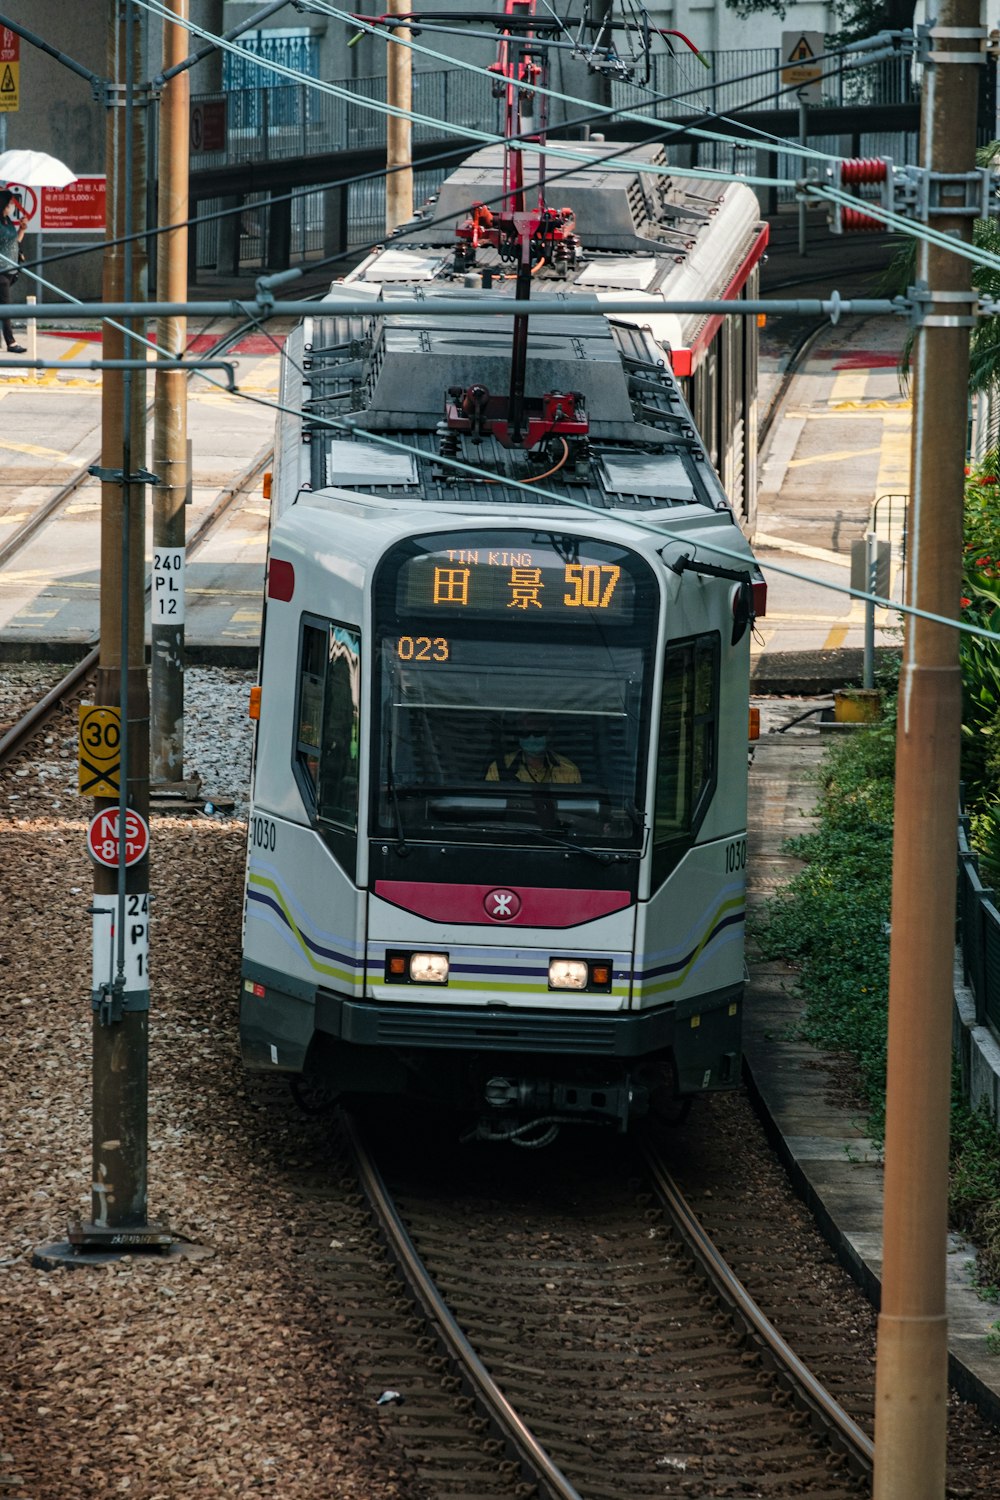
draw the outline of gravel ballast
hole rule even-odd
[[[247,1099],[237,1050],[241,897],[251,737],[246,707],[251,674],[221,669],[188,672],[185,771],[201,774],[206,794],[234,798],[234,817],[153,815],[150,878],[154,899],[150,941],[149,1211],[210,1252],[205,1259],[156,1262],[131,1256],[100,1267],[45,1272],[31,1263],[37,1245],[64,1238],[72,1216],[90,1217],[91,1136],[90,867],[84,835],[93,804],[76,794],[76,712],[54,720],[0,780],[5,820],[6,880],[0,959],[0,1054],[4,1074],[0,1129],[0,1480],[21,1477],[0,1493],[38,1500],[81,1500],[119,1494],[142,1500],[275,1494],[286,1500],[357,1496],[369,1500],[415,1500],[419,1494],[356,1369],[340,1354],[336,1297],[304,1296],[295,1275],[296,1252],[312,1236],[330,1234],[326,1222],[295,1223],[273,1149],[259,1149],[265,1121]],[[53,667],[1,667],[0,725],[5,725],[59,675]]]

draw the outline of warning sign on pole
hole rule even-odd
[[[19,109],[20,99],[20,87],[19,76],[20,64],[16,62],[0,62],[0,112],[14,112]]]
[[[117,797],[119,793],[121,724],[120,708],[116,707],[100,707],[88,704],[80,704],[78,712],[79,727],[78,742],[78,790],[83,795],[99,797]]]
[[[111,808],[96,814],[89,824],[87,840],[89,853],[94,861],[111,868],[117,867],[120,861],[119,824],[119,809]],[[129,867],[139,862],[147,852],[149,845],[149,826],[141,815],[132,809],[127,809],[125,824],[125,866]]]
[[[10,112],[18,110],[20,99],[20,37],[8,27],[0,27],[0,112]]]
[[[797,85],[800,95],[810,102],[818,102],[821,97],[821,82],[824,70],[821,59],[824,49],[823,33],[816,31],[783,31],[782,36],[782,58],[781,81],[783,85]]]
[[[54,232],[60,234],[104,234],[106,220],[106,176],[90,174],[79,178],[65,188],[42,187],[30,198],[24,197],[28,232]]]

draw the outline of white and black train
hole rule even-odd
[[[275,459],[245,904],[241,1036],[246,1067],[314,1077],[345,1095],[393,1094],[452,1109],[482,1136],[536,1141],[563,1121],[604,1120],[623,1130],[635,1115],[738,1083],[743,991],[750,632],[765,593],[747,537],[753,518],[756,334],[752,319],[675,315],[662,301],[752,294],[765,237],[751,192],[741,183],[686,184],[657,172],[659,148],[635,147],[625,173],[605,162],[611,146],[575,144],[594,159],[558,183],[558,210],[546,208],[533,182],[513,181],[501,147],[478,153],[445,184],[428,226],[374,254],[334,291],[371,301],[370,312],[308,318],[287,342]],[[504,304],[553,294],[604,296],[608,313],[512,315]],[[650,314],[615,316],[613,300],[640,292],[650,297]],[[476,298],[475,314],[441,313],[453,298]]]

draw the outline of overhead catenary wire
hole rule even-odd
[[[335,180],[329,183],[317,183],[282,194],[268,194],[268,204],[290,201],[323,191],[328,187],[344,187],[380,179],[401,168],[382,167],[372,172],[359,174],[351,178]],[[71,250],[48,254],[26,264],[31,267],[53,263],[63,259],[104,250],[113,245],[124,243],[126,235],[115,239],[75,248]],[[586,126],[617,117],[621,111],[618,105],[596,109],[590,108],[586,114],[563,122],[560,128],[569,129]],[[807,148],[804,153],[792,142],[755,129],[754,134],[758,139],[771,144],[784,153],[817,156],[824,160],[841,160]],[[244,212],[244,206],[240,204],[233,207],[216,210],[200,214],[197,219],[190,217],[183,222],[188,226],[222,219]],[[653,138],[669,141],[672,136],[691,133],[691,122],[667,122],[656,130]],[[309,263],[309,269],[313,272],[325,266],[334,264],[364,252],[364,247],[355,247]],[[457,148],[451,147],[422,160],[421,167],[425,170],[440,162],[454,160]],[[403,234],[417,234],[446,220],[438,219],[402,226],[396,232],[396,236]],[[746,138],[705,132],[718,140],[741,148],[747,145]],[[627,143],[620,150],[604,154],[601,161],[611,168],[616,158],[627,154],[631,148]],[[179,223],[147,228],[147,236],[151,237],[182,227]],[[750,178],[740,173],[740,180],[771,186],[780,184],[784,179]],[[304,86],[317,86],[317,80],[293,70],[286,69]],[[553,182],[574,172],[576,168],[572,166],[548,174],[548,181]],[[667,171],[672,175],[682,174],[682,168],[654,168],[645,163],[643,170],[660,172]],[[361,107],[381,108],[377,101],[368,101],[352,96]],[[730,83],[765,75],[763,69],[729,81]],[[703,110],[702,118],[725,119],[723,115],[711,110]],[[651,102],[671,102],[671,96],[656,94]],[[383,242],[384,236],[371,242],[367,249],[371,250]],[[524,132],[516,138],[527,143],[532,132]],[[592,163],[593,157],[581,154],[576,159],[581,159],[587,164]],[[216,35],[196,27],[197,34],[209,37]],[[732,173],[715,174],[724,180],[731,180]],[[230,47],[231,51],[239,51],[241,56],[246,57],[245,49]],[[436,121],[439,126],[448,129],[449,121]],[[462,66],[460,60],[446,59],[458,67]],[[749,101],[739,112],[760,101]],[[488,200],[491,204],[502,200],[502,194],[495,199]],[[166,20],[168,13],[161,7],[160,12]],[[216,43],[212,42],[209,50],[215,50]],[[654,122],[643,116],[647,124]],[[909,232],[914,233],[913,227],[909,225]],[[573,96],[562,96],[571,101]],[[253,59],[265,65],[261,59]],[[769,90],[767,100],[772,96]]]
[[[899,614],[927,620],[985,640],[1000,642],[1000,633],[953,617],[941,616],[877,594],[820,578],[788,565],[758,560],[761,569]],[[423,463],[452,469],[479,481],[497,477],[459,459],[437,453],[430,454],[417,446],[346,419],[322,416],[314,412],[309,415],[312,425],[363,436],[364,440],[408,454]],[[523,491],[536,500],[549,501],[603,518],[607,518],[608,511],[575,497],[539,487],[538,482],[507,478],[502,481],[508,487]],[[641,518],[616,512],[616,517],[626,525],[657,537],[661,543],[661,555],[672,547],[678,548],[678,560],[685,547],[691,549],[692,543],[683,537],[671,538],[660,525],[644,522]],[[236,391],[239,397],[283,414],[301,418],[301,412],[279,401],[250,392]],[[701,538],[696,546],[746,567],[747,553]],[[290,358],[286,348],[282,348],[282,357]],[[669,559],[664,557],[665,565],[670,566]]]
[[[846,585],[819,578],[788,565],[757,560],[763,570],[883,608],[895,613],[917,617],[957,629],[963,633],[991,641],[1000,641],[1000,633],[968,622],[923,611],[913,606]],[[495,480],[496,476],[454,457],[428,453],[416,446],[351,421],[312,413],[310,419],[314,425],[352,434],[363,433],[365,440],[409,454],[422,463],[430,463],[466,474],[476,481]],[[508,487],[523,491],[535,500],[549,500],[559,505],[603,517],[606,512],[584,500],[539,487],[539,480],[534,478],[529,482],[508,478],[503,481]],[[230,393],[236,397],[278,413],[301,417],[301,412],[277,400],[237,388]],[[232,302],[224,305],[224,310],[242,313],[270,337],[283,358],[290,358],[286,346],[280,348],[262,321],[272,313],[265,308],[257,309],[257,317],[246,304]],[[662,552],[671,546],[682,547],[682,539],[671,539],[661,527],[645,522],[639,517],[624,515],[619,518],[629,526],[655,536],[663,543]],[[697,544],[701,548],[745,566],[746,554],[716,542],[703,540]],[[344,302],[327,307],[313,303],[295,310],[315,313],[347,311]],[[559,310],[579,311],[579,299],[567,298]],[[367,315],[374,314],[376,305],[368,299],[355,310]],[[431,313],[431,308],[426,301],[415,305],[411,312]],[[507,302],[501,310],[504,315],[511,315],[519,304]],[[29,314],[53,312],[39,305],[25,310]],[[623,304],[610,304],[599,311],[605,316],[610,307],[623,311]],[[538,303],[524,304],[525,310],[541,311]],[[218,386],[211,376],[205,375],[207,382]],[[482,312],[482,305],[474,305],[473,311]],[[276,303],[273,312],[279,312],[282,305]],[[140,340],[152,348],[156,347],[148,340]],[[394,304],[391,312],[403,311]],[[457,305],[449,299],[451,312]],[[148,311],[159,310],[154,304]],[[186,309],[193,304],[181,304]]]
[[[377,100],[367,99],[334,83],[314,78],[275,60],[257,57],[253,60],[261,67],[319,92],[350,100],[354,106],[439,129],[446,128],[483,144],[503,144],[505,139],[502,135],[424,115]],[[697,180],[730,181],[733,173],[713,169],[645,164],[644,169],[654,175],[683,176]],[[541,154],[591,164],[590,156],[566,145],[524,140],[522,149],[533,154]],[[220,34],[211,33],[188,18],[179,23],[193,33],[245,58],[246,50],[226,41]],[[611,106],[603,111],[603,116],[631,120],[648,125],[649,118],[634,111]],[[534,84],[535,92],[587,109],[587,101]],[[144,9],[162,19],[169,19],[173,14],[157,0],[134,0]],[[741,180],[757,186],[782,186],[783,179],[741,173]],[[453,59],[400,37],[393,37],[396,44],[421,50],[452,63]],[[331,7],[326,12],[334,18],[360,24],[347,12]],[[459,62],[463,69],[492,78],[489,70],[470,63]],[[797,155],[802,149],[789,141],[786,149]],[[724,137],[727,144],[740,144],[738,137]],[[819,153],[823,160],[839,160],[843,158]],[[629,171],[629,167],[612,164],[611,170]],[[689,134],[692,126],[686,121],[681,128]],[[381,32],[380,28],[369,27],[372,33]],[[808,147],[805,154],[816,154]]]
[[[463,71],[492,79],[496,77],[489,70],[465,59],[442,53],[401,34],[407,21],[405,15],[394,31],[334,5],[331,0],[310,0],[311,8],[334,19],[359,26],[368,34],[384,38],[387,44],[401,46]],[[682,104],[717,118],[725,118],[724,114],[704,111],[699,104],[686,104],[687,96],[702,94],[716,86],[711,82],[667,95],[651,89],[646,85],[632,85],[650,94],[649,108],[657,103]],[[835,153],[825,152],[761,131],[760,137],[797,156],[837,162],[845,158]],[[746,144],[742,137],[707,130],[703,127],[685,124],[685,131],[724,144],[737,145]],[[531,86],[533,93],[579,107],[587,103],[579,98],[534,82]],[[605,106],[607,117],[648,123],[649,117],[626,106]],[[794,94],[800,86],[795,84],[769,90],[763,98],[742,106],[741,110],[772,99],[778,94]],[[774,72],[773,68],[761,68],[726,81],[727,85],[763,78]],[[820,55],[812,61],[819,62],[840,54],[833,52]],[[488,17],[502,30],[503,17]],[[697,174],[697,169],[685,169],[685,173]],[[432,25],[420,28],[432,30]]]
[[[1000,634],[950,618],[925,614],[913,608],[866,592],[812,577],[798,570],[778,564],[768,563],[766,567],[775,572],[839,593],[884,607],[898,613],[917,614],[924,618],[991,640],[1000,639]],[[528,491],[535,498],[549,498],[562,505],[568,505],[598,514],[604,513],[585,502],[566,495],[559,495],[547,490],[539,490],[535,481],[536,487]],[[424,462],[428,461],[428,456],[420,450],[379,433],[370,433],[366,432],[366,438],[412,453]],[[280,403],[243,391],[236,391],[237,396],[277,411],[289,411],[293,415],[300,415]],[[494,477],[456,459],[446,459],[436,456],[435,461],[466,472],[478,479]],[[309,78],[304,75],[296,75],[295,70],[286,69],[281,65],[267,63],[263,60],[259,60],[265,66],[271,66],[274,71],[287,74],[301,82],[314,87],[323,87],[321,81]],[[355,424],[331,418],[313,416],[313,420],[321,425],[328,426],[339,430],[356,431]],[[234,51],[243,51],[232,46],[213,34],[205,31],[189,22],[184,22],[186,28],[195,34],[200,35],[218,45],[227,46]],[[743,554],[727,549],[716,543],[702,543],[712,552],[738,560],[745,560]],[[145,9],[166,19],[174,19],[173,15],[160,8],[154,0],[136,0]],[[627,517],[629,524],[662,537],[663,533],[661,528],[649,526],[636,517]],[[227,304],[227,310],[249,314],[251,321],[255,321],[248,308],[237,302]],[[271,307],[260,310],[263,317],[284,310],[281,304],[275,304]],[[513,479],[506,481],[511,487],[528,489],[527,484]],[[39,307],[30,311],[36,316],[48,314],[52,310]],[[502,310],[509,315],[516,311],[516,304],[509,304]],[[132,338],[140,338],[140,341],[155,349],[155,345],[149,339],[141,339],[139,335],[132,334]],[[344,91],[327,85],[323,91],[343,94]],[[410,112],[402,112],[404,116],[409,116],[421,123],[427,122],[421,117],[410,116]],[[621,114],[628,118],[627,112],[611,110],[607,114]],[[592,164],[592,157],[585,156],[581,159],[587,164]],[[123,309],[123,316],[130,316],[134,309]],[[353,95],[355,103],[374,103],[374,101],[360,101]],[[714,176],[724,175],[727,181],[731,179],[731,174],[710,174]],[[774,311],[776,305],[772,303],[767,305],[768,311]],[[917,226],[910,226],[907,221],[903,221],[903,226],[912,229]],[[545,310],[534,304],[532,311]],[[154,312],[154,306],[148,306],[146,310],[150,313]],[[365,311],[372,312],[372,305],[368,303]],[[619,312],[625,310],[622,304],[617,304]],[[730,305],[725,310],[732,313],[735,309]],[[985,259],[980,252],[977,258],[981,261]],[[77,301],[61,291],[70,301]],[[605,312],[612,310],[610,306],[601,310]],[[389,109],[383,106],[383,112],[388,113]],[[570,100],[573,96],[559,96]],[[477,136],[481,136],[483,132],[473,132]],[[184,303],[185,310],[192,305]],[[663,310],[667,310],[667,304],[663,304]],[[949,248],[953,247],[954,242],[950,242]],[[680,126],[681,131],[688,126]],[[665,544],[669,544],[669,538]]]
[[[268,193],[267,206],[294,201],[331,188],[345,188],[380,179],[407,168],[382,166],[369,172],[312,184],[279,194]],[[134,236],[122,235],[63,251],[51,252],[21,265],[21,269],[33,268],[106,250],[121,245]],[[148,239],[180,228],[208,224],[245,213],[245,206],[241,203],[234,206],[206,212],[164,225],[148,226],[143,237]],[[574,129],[608,121],[618,113],[617,107],[589,107],[585,114],[561,122],[560,129]],[[690,133],[690,123],[670,121],[658,123],[651,117],[647,123],[655,127],[647,139],[669,142],[673,137]],[[439,164],[454,161],[461,147],[451,146],[420,160],[419,169],[425,171]],[[354,247],[309,263],[311,271],[364,253],[366,247]],[[400,226],[392,238],[407,234],[417,234],[448,220],[441,218]],[[633,141],[601,155],[601,164],[610,164],[635,149]],[[533,128],[507,138],[497,136],[496,141],[532,142],[537,133]],[[551,184],[573,174],[577,169],[575,159],[573,165],[547,174]],[[782,149],[793,150],[793,143],[758,132],[763,139],[772,141]],[[505,194],[486,200],[489,207],[504,200]],[[702,111],[702,118],[725,118],[712,111]],[[384,235],[368,244],[370,251],[384,242]],[[308,75],[297,75],[303,84],[315,83]],[[734,145],[746,144],[740,137],[732,137]],[[593,156],[583,156],[584,164],[593,164]],[[438,121],[440,126],[448,129],[449,121]],[[721,174],[728,182],[733,174]],[[362,108],[366,101],[354,99]],[[642,170],[650,170],[645,163]]]

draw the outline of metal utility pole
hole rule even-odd
[[[129,371],[105,370],[102,386],[102,456],[96,472],[102,483],[100,651],[96,691],[98,705],[120,710],[121,750],[118,797],[97,797],[96,814],[108,814],[112,867],[95,863],[93,911],[94,928],[92,1162],[92,1219],[70,1227],[69,1242],[79,1251],[170,1243],[147,1223],[148,1058],[148,858],[133,859],[127,843],[130,828],[148,826],[149,704],[144,645],[144,522],[145,380]],[[135,88],[143,56],[144,13],[130,0],[108,0],[107,164],[108,198],[103,293],[106,300],[138,302],[144,287],[144,210],[147,178],[144,99]],[[135,356],[144,347],[106,322],[103,329],[103,354],[109,360]],[[132,317],[124,325],[143,333],[143,321]]]
[[[184,735],[185,506],[188,484],[187,421],[187,376],[181,370],[158,370],[155,374],[153,468],[160,482],[153,492],[153,560],[151,606],[151,768],[153,783],[171,785],[183,781]],[[159,298],[168,303],[184,303],[187,293],[190,72],[186,69],[170,78],[163,86],[159,108],[157,285]],[[186,343],[186,318],[162,316],[157,322],[158,357],[180,357]],[[163,21],[163,72],[186,59],[188,34],[180,23]],[[180,21],[188,18],[188,0],[166,0],[167,6]]]
[[[910,616],[907,626],[898,702],[885,1158],[883,1276],[877,1347],[874,1500],[941,1500],[945,1493],[947,1388],[946,1256],[952,991],[961,692],[957,630]],[[968,348],[973,309],[969,262],[935,246],[920,243],[917,289],[923,313],[915,349],[910,540],[911,600],[920,609],[954,619],[960,597],[963,489],[968,390]],[[929,223],[959,240],[971,240],[973,219],[982,214],[982,187],[974,168],[978,67],[984,60],[979,0],[942,0],[925,60],[920,166],[927,172]]]
[[[412,123],[409,119],[388,115],[387,120],[387,166],[390,172],[386,179],[386,234],[391,236],[396,228],[410,219],[413,213]],[[389,105],[408,111],[412,109],[412,53],[409,48],[389,40],[387,44],[387,101]],[[389,0],[389,14],[401,14],[411,9],[408,0]],[[390,34],[410,36],[408,28],[397,28]]]

